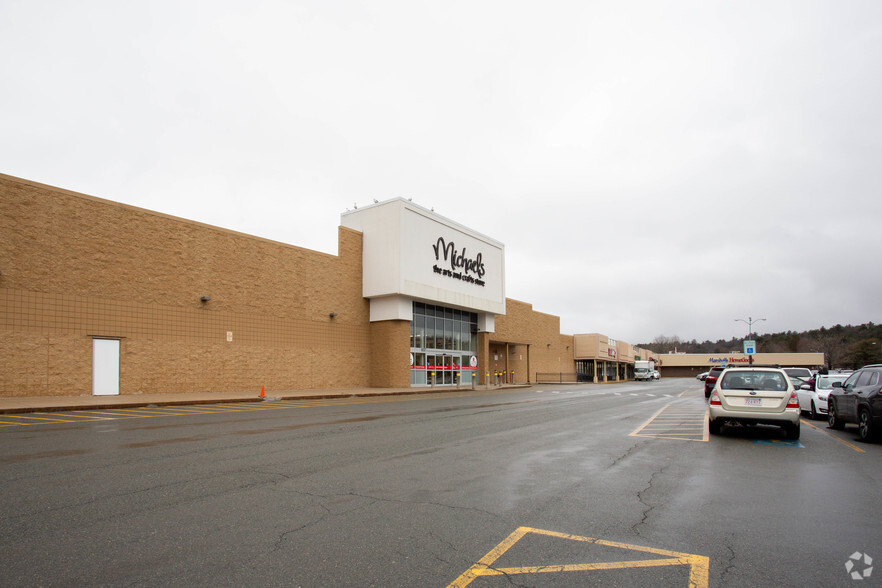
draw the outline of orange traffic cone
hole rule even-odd
[[[263,385],[261,388],[260,394],[260,398],[265,398],[265,394],[264,387]]]

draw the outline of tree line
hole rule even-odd
[[[882,362],[882,326],[870,322],[860,325],[838,325],[800,332],[792,331],[754,335],[758,353],[790,353],[819,352],[824,353],[828,369],[856,369],[864,365]],[[694,339],[690,341],[681,340],[678,336],[659,335],[650,342],[637,345],[659,353],[703,353],[710,354],[739,353],[743,351],[743,339],[735,338],[724,340],[698,342]]]

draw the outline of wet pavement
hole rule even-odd
[[[440,393],[472,390],[471,386],[459,388],[446,386],[429,388],[372,388],[322,389],[283,391],[260,390],[241,392],[204,392],[99,396],[45,396],[0,398],[0,414],[10,414],[43,411],[63,411],[83,409],[98,409],[131,408],[149,406],[167,406],[270,401],[277,400],[301,400],[404,395]],[[476,390],[486,390],[513,389],[529,387],[529,384],[517,385],[501,386],[476,386]]]

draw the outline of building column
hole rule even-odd
[[[526,383],[531,385],[531,368],[530,355],[531,345],[527,343],[526,356],[527,357],[526,364],[526,371],[527,369],[526,378]]]
[[[478,378],[477,383],[485,385],[489,384],[489,380],[486,374],[489,372],[492,378],[492,361],[490,358],[490,348],[489,344],[490,340],[489,333],[485,332],[478,332],[478,358],[479,362],[478,369]]]
[[[409,364],[410,344],[410,322],[403,320],[384,320],[370,323],[371,356],[370,361],[370,379],[372,387],[385,388],[399,388],[410,387],[410,368]]]

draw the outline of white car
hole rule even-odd
[[[657,370],[653,370],[652,373],[652,379],[657,380],[661,379],[660,378],[660,372]]]
[[[797,379],[794,382],[794,386],[798,388],[801,384],[810,380],[813,375],[811,370],[807,368],[789,367],[782,368],[789,377]]]
[[[800,412],[797,394],[787,374],[781,368],[761,368],[729,368],[724,370],[717,379],[709,396],[709,432],[713,435],[720,435],[723,425],[734,423],[746,425],[766,424],[777,425],[783,429],[787,439],[798,440],[800,435]]]
[[[847,379],[849,374],[827,374],[825,375],[817,375],[814,380],[814,385],[808,384],[801,385],[797,392],[801,412],[808,412],[812,419],[817,419],[827,415],[828,403],[828,396],[833,388],[833,382],[843,382]]]

